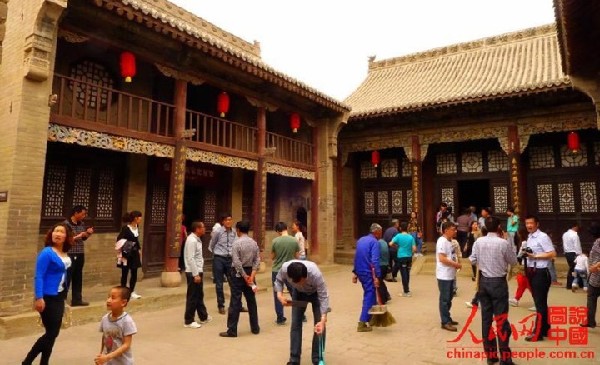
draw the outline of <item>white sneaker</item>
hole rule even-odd
[[[470,301],[466,301],[468,302],[465,302],[466,307],[468,308],[472,308],[473,306],[471,302]]]
[[[410,292],[406,293],[402,293],[402,297],[412,297],[412,293]]]
[[[508,300],[509,304],[514,307],[518,307],[519,305],[519,301],[516,299],[512,298]]]
[[[138,299],[142,298],[142,296],[137,294],[138,293],[132,292],[131,294],[131,298],[134,299]]]
[[[213,316],[208,315],[206,319],[205,320],[201,320],[200,323],[201,324],[205,324],[211,322],[213,318],[211,317]]]
[[[201,328],[201,324],[198,323],[194,321],[189,324],[184,324],[184,328],[189,328],[196,329]]]
[[[536,312],[536,307],[534,306],[527,309],[532,312]]]
[[[588,290],[588,287],[584,287],[583,290],[585,292],[589,291]]]
[[[573,283],[571,290],[574,294],[577,290],[578,288],[578,285],[574,284]]]

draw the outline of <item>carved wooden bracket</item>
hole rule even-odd
[[[200,78],[199,78],[169,67],[162,65],[156,62],[155,65],[160,72],[164,75],[172,78],[185,81],[194,85],[200,85],[206,81]]]

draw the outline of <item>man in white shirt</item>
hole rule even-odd
[[[201,238],[205,233],[205,227],[202,221],[194,221],[191,226],[192,233],[187,237],[184,249],[184,255],[185,271],[187,282],[186,304],[184,318],[184,328],[200,328],[202,324],[209,322],[211,318],[208,314],[204,303],[203,282],[203,266],[204,264]],[[200,323],[194,322],[195,313],[199,315]]]
[[[457,254],[454,249],[451,241],[456,233],[456,226],[453,222],[447,221],[442,224],[442,234],[439,238],[436,245],[436,276],[438,283],[439,293],[439,307],[441,322],[441,328],[449,331],[456,332],[458,323],[451,318],[450,311],[452,303],[454,281],[456,277],[456,271],[462,267],[460,263],[457,259]]]
[[[570,225],[570,229],[565,232],[562,237],[563,246],[563,250],[569,269],[567,276],[567,280],[566,289],[572,289],[574,266],[575,268],[575,259],[578,255],[582,253],[581,245],[580,240],[578,234],[579,228],[579,224],[576,222],[572,222]]]

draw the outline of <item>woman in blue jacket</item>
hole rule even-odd
[[[62,322],[67,291],[66,284],[66,273],[72,262],[67,253],[73,244],[73,234],[70,228],[64,223],[57,223],[46,234],[44,243],[45,247],[38,255],[36,263],[36,271],[34,281],[35,310],[39,312],[46,332],[35,343],[22,363],[24,365],[30,365],[41,352],[41,358],[40,365],[47,365],[56,339],[59,333]]]

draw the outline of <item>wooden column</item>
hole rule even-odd
[[[313,161],[315,172],[311,187],[311,207],[310,248],[311,252],[310,253],[313,257],[318,255],[319,251],[318,230],[319,214],[318,216],[319,208],[319,147],[319,127],[315,125],[312,129],[313,157]]]
[[[520,145],[517,126],[508,126],[508,158],[510,178],[511,204],[517,215],[522,216],[524,207],[522,198],[524,193],[524,186],[521,171],[521,162],[520,160],[521,156]]]
[[[411,163],[411,186],[413,197],[412,205],[411,209],[419,214],[417,216],[422,230],[425,232],[424,227],[424,216],[422,188],[423,182],[422,176],[423,172],[422,170],[421,147],[418,136],[414,135],[411,139],[412,158]]]
[[[265,244],[264,240],[265,234],[266,201],[267,179],[267,175],[265,163],[266,137],[266,108],[260,105],[257,109],[257,126],[258,130],[257,141],[257,151],[259,156],[257,170],[255,174],[254,185],[254,199],[252,228],[253,230],[253,237],[258,244],[261,251],[264,250]]]
[[[180,227],[182,219],[183,199],[185,183],[186,157],[186,143],[184,139],[186,107],[187,93],[187,82],[177,79],[175,85],[175,93],[174,97],[175,111],[175,118],[174,131],[176,139],[176,144],[172,161],[169,195],[167,212],[167,227],[165,247],[165,261],[164,270],[161,276],[161,285],[169,287],[175,286],[179,286],[181,282],[181,276],[178,271],[178,258],[180,253],[181,233]]]
[[[336,233],[336,249],[344,249],[343,244],[338,245],[341,240],[342,240],[344,228],[343,219],[343,169],[344,171],[342,151],[338,151],[336,167]]]

